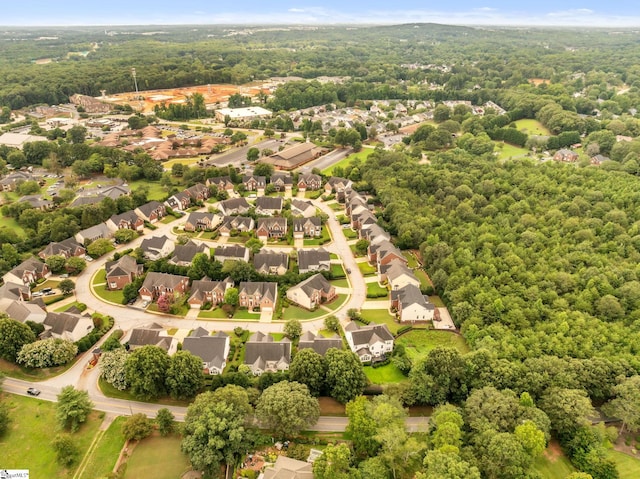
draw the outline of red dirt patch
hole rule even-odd
[[[563,452],[560,445],[557,440],[551,440],[547,448],[543,454],[549,461],[553,463],[557,461],[559,457],[563,456]]]

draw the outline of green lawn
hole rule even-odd
[[[422,269],[415,269],[414,272],[415,276],[420,280],[421,286],[421,287],[425,288],[429,286],[431,286],[428,276],[424,270]]]
[[[324,169],[321,173],[328,176],[332,175],[333,171],[336,167],[344,168],[350,165],[353,159],[359,159],[363,162],[367,159],[370,154],[375,150],[371,148],[363,148],[362,150],[356,153],[351,154],[342,160],[333,165],[329,167]]]
[[[432,350],[438,346],[455,348],[462,353],[467,353],[469,348],[461,335],[446,331],[426,330],[415,330],[407,333],[396,339],[396,344],[401,344],[405,347],[407,354],[413,361],[425,356]]]
[[[349,283],[347,279],[345,277],[344,279],[332,280],[331,279],[331,284],[336,287],[349,287]]]
[[[446,306],[440,297],[436,295],[433,295],[429,296],[429,301],[435,306],[439,308],[442,307],[446,307]]]
[[[358,233],[353,230],[350,228],[343,228],[342,230],[344,235],[347,240],[356,239],[358,238]]]
[[[190,470],[190,463],[187,456],[181,452],[180,446],[181,442],[181,437],[177,435],[173,435],[162,438],[158,436],[150,437],[143,440],[135,447],[127,463],[124,479],[137,479],[143,477],[158,479],[173,479],[181,477],[186,471]]]
[[[67,310],[72,308],[73,307],[78,307],[78,306],[83,303],[80,303],[76,301],[76,302],[71,303],[60,307],[54,310],[56,312],[62,312],[67,311]]]
[[[342,204],[335,202],[337,203],[333,203],[329,204],[329,206],[332,210],[337,211],[339,211],[344,210],[345,206]]]
[[[122,304],[123,300],[123,294],[122,290],[118,290],[112,291],[106,289],[106,285],[102,285],[100,286],[94,286],[94,290],[97,295],[102,299],[108,302],[119,304]]]
[[[317,238],[310,238],[303,241],[304,246],[317,246],[325,244],[331,241],[331,237],[329,232],[326,226],[323,226],[321,236]]]
[[[520,119],[515,122],[517,129],[529,135],[534,135],[549,136],[550,134],[549,130],[537,120],[533,119]]]
[[[56,461],[56,455],[50,444],[58,428],[55,416],[56,407],[55,403],[32,398],[5,394],[3,402],[8,405],[10,412],[10,421],[8,430],[0,440],[1,461],[3,469],[29,469],[32,478],[71,478],[77,468],[78,462],[69,469],[65,469],[59,466]],[[72,438],[79,452],[79,458],[83,457],[97,432],[101,421],[101,413],[93,412],[88,420]]]
[[[106,397],[118,399],[164,405],[187,407],[191,402],[187,400],[179,400],[173,399],[168,396],[162,397],[156,399],[148,400],[137,398],[127,390],[122,391],[115,388],[100,377],[98,381],[98,386],[101,391]]]
[[[57,288],[59,284],[59,281],[55,280],[51,280],[49,279],[39,284],[32,290],[33,292],[40,291],[45,288]]]
[[[387,309],[362,309],[361,312],[361,316],[365,319],[373,323],[380,324],[386,324],[389,329],[393,334],[402,326],[400,323],[396,322],[394,317],[390,315]]]
[[[167,215],[167,216],[163,218],[163,219],[159,221],[164,224],[168,224],[176,220],[178,218],[171,215]]]
[[[560,447],[558,444],[552,441],[552,446],[547,449],[542,456],[536,459],[533,464],[532,470],[538,473],[542,479],[564,479],[570,474],[576,471],[576,470],[571,464],[567,457],[562,454]]]
[[[338,255],[334,253],[330,253],[330,259],[339,259],[339,256]]]
[[[357,263],[360,270],[364,277],[365,276],[370,276],[376,274],[377,270],[375,266],[370,265],[369,263],[365,261],[366,262],[361,262]]]
[[[493,142],[497,145],[494,151],[498,153],[497,158],[501,160],[510,159],[508,158],[524,156],[529,153],[529,150],[505,143],[501,142]],[[501,149],[498,145],[503,145]]]
[[[252,320],[256,320],[256,321],[260,319],[260,314],[259,312],[253,313],[255,312],[250,312],[247,310],[241,309],[237,309],[234,314],[233,319]]]
[[[340,264],[331,264],[330,266],[330,270],[334,278],[338,279],[347,277],[346,276],[346,274],[342,265]]]
[[[395,365],[390,363],[390,364],[378,368],[374,368],[370,366],[366,366],[363,368],[366,375],[370,382],[374,384],[384,384],[401,382],[407,379]]]
[[[387,297],[389,293],[386,287],[382,287],[376,282],[371,283],[367,283],[367,298],[371,297],[374,298],[378,298]]]
[[[278,341],[278,342],[285,338],[285,333],[269,333],[269,335],[275,340],[273,341]]]
[[[78,479],[92,479],[104,477],[111,473],[119,456],[121,450],[124,445],[125,440],[122,434],[122,425],[126,418],[124,417],[117,417],[111,424],[99,441],[87,462],[85,468]]]
[[[98,284],[102,284],[106,283],[106,273],[105,269],[101,269],[97,271],[92,280],[92,284],[94,285]]]
[[[201,311],[198,315],[198,319],[228,319],[228,317],[226,313],[220,308],[216,308],[210,311]]]
[[[150,201],[154,200],[161,201],[165,200],[168,196],[165,188],[158,182],[151,182],[147,180],[137,180],[128,184],[134,192],[138,187],[144,186],[148,188],[149,192],[147,198]]]
[[[324,310],[319,308],[314,311],[310,311],[306,309],[296,306],[292,305],[284,309],[283,318],[281,319],[286,320],[292,319],[307,320],[316,319],[328,313]]]
[[[21,226],[17,222],[14,218],[4,216],[0,215],[0,229],[6,227],[11,230],[18,234],[20,237],[24,237],[25,232]]]
[[[334,311],[338,309],[345,303],[349,296],[350,295],[344,294],[339,294],[336,299],[329,303],[324,304],[324,306],[333,311]]]
[[[407,260],[408,261],[407,266],[410,268],[415,268],[419,266],[418,262],[415,256],[415,255],[408,251],[403,251],[403,255]]]
[[[640,477],[640,460],[634,458],[619,451],[611,450],[607,452],[608,457],[615,462],[621,479],[636,479]]]

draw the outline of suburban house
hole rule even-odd
[[[270,184],[273,185],[277,192],[290,192],[292,188],[292,180],[291,176],[287,173],[281,172],[276,172],[271,176],[270,180]]]
[[[577,161],[579,157],[578,153],[568,149],[559,149],[552,158],[556,161],[567,162],[573,162]]]
[[[379,243],[383,241],[390,241],[391,237],[388,232],[376,223],[368,225],[360,230],[360,239],[366,239],[371,244],[375,244]]]
[[[225,246],[219,246],[215,248],[214,259],[222,263],[226,261],[240,261],[249,262],[249,249],[241,245],[229,245]]]
[[[160,220],[166,216],[166,207],[164,204],[157,201],[151,201],[147,203],[136,208],[134,211],[138,216],[142,218],[146,221],[153,224]]]
[[[315,174],[305,174],[303,175],[299,175],[297,184],[298,190],[304,192],[307,190],[317,190],[321,188],[322,184],[322,179],[319,175]]]
[[[326,271],[330,270],[330,253],[322,248],[317,249],[304,249],[298,250],[298,254],[297,256],[299,273],[302,274],[313,271]]]
[[[36,304],[19,300],[9,301],[5,306],[4,301],[0,301],[0,311],[4,311],[8,316],[10,318],[23,323],[30,321],[37,323],[42,323],[45,321],[47,314],[46,310]]]
[[[245,232],[252,231],[255,227],[255,222],[252,217],[236,216],[225,216],[218,230],[221,236],[231,236],[232,232]]]
[[[107,227],[113,231],[116,231],[122,229],[128,229],[140,232],[144,230],[144,220],[137,215],[133,210],[118,214],[114,215],[107,220],[106,223]]]
[[[121,290],[127,284],[131,283],[137,277],[143,273],[143,265],[137,264],[136,260],[133,256],[125,255],[116,260],[105,263],[107,289],[112,290]]]
[[[213,307],[214,307],[223,302],[225,293],[228,288],[233,286],[233,281],[228,277],[225,281],[197,280],[193,281],[191,288],[191,295],[187,301],[191,308],[200,308],[206,303],[211,303]]]
[[[239,286],[239,304],[241,307],[245,307],[251,310],[258,308],[262,311],[272,311],[275,305],[277,298],[277,283],[273,282],[241,282]]]
[[[391,306],[396,309],[398,315],[401,322],[412,321],[429,321],[433,320],[435,312],[435,306],[429,301],[428,297],[422,294],[418,286],[412,284],[408,284],[400,289],[391,292]]]
[[[246,214],[251,208],[251,206],[246,199],[247,198],[242,197],[240,198],[233,198],[225,200],[220,202],[219,208],[223,215],[227,216],[232,215],[239,215]]]
[[[229,176],[224,176],[220,177],[216,177],[207,179],[206,184],[208,186],[215,186],[218,191],[226,191],[229,193],[234,190],[234,184]]]
[[[179,211],[188,209],[190,207],[192,198],[190,194],[185,190],[175,194],[168,198],[165,202],[166,206]]]
[[[249,340],[245,343],[245,359],[244,364],[248,365],[254,375],[260,375],[265,372],[271,372],[284,371],[289,369],[291,358],[291,343],[289,339],[285,338],[279,342],[274,341],[273,337],[267,334],[260,332],[256,332],[250,336]]]
[[[330,348],[342,349],[343,346],[342,339],[336,334],[328,338],[321,335],[316,335],[310,331],[306,331],[299,339],[298,350],[308,348],[312,349],[323,357]]]
[[[344,201],[345,198],[346,190],[352,187],[352,181],[347,179],[338,177],[331,177],[325,185],[325,192],[328,194],[335,194],[338,201]]]
[[[264,194],[264,190],[266,185],[266,177],[262,176],[246,175],[242,177],[242,183],[246,191],[255,191],[259,194]]]
[[[282,275],[286,273],[288,269],[288,265],[289,257],[287,253],[274,252],[263,250],[262,251],[254,255],[253,263],[255,268],[258,273],[263,274]]]
[[[277,152],[259,161],[270,164],[281,170],[292,170],[318,157],[322,154],[322,148],[318,147],[314,144],[310,142],[304,142]]]
[[[318,273],[310,277],[287,290],[286,295],[289,300],[307,309],[312,310],[321,304],[331,301],[336,297],[335,287],[329,283],[322,274]]]
[[[185,191],[191,198],[193,202],[202,202],[210,197],[210,192],[208,187],[201,183],[196,183],[196,184],[186,189]]]
[[[167,335],[163,327],[153,322],[152,324],[145,327],[132,329],[129,337],[125,343],[127,343],[132,351],[141,347],[149,345],[157,346],[166,351],[171,355],[177,351],[177,345],[178,341],[171,336]]]
[[[151,260],[156,260],[165,257],[173,251],[174,247],[174,243],[165,235],[161,236],[156,236],[143,239],[140,245],[140,248],[145,258]]]
[[[398,290],[409,284],[411,284],[419,288],[421,284],[419,279],[415,275],[411,269],[402,261],[394,260],[389,263],[381,267],[380,276],[381,282],[388,282],[391,290]]]
[[[259,218],[257,223],[256,234],[258,239],[265,241],[270,238],[281,238],[287,235],[287,220],[283,217],[275,217],[273,218]]]
[[[358,208],[363,209],[369,209],[366,201],[361,195],[354,191],[347,198],[345,202],[345,210],[347,215],[349,216],[355,212]]]
[[[203,371],[205,374],[216,375],[221,374],[226,366],[226,358],[228,357],[230,348],[230,338],[225,332],[218,332],[214,335],[210,335],[208,331],[203,328],[199,327],[192,331],[190,335],[184,339],[182,349],[188,351],[192,354],[201,358],[203,365]]]
[[[151,302],[156,300],[161,296],[169,296],[174,297],[178,294],[183,294],[189,287],[189,277],[164,273],[154,272],[149,272],[146,277],[139,291],[139,294],[142,300]]]
[[[313,479],[314,477],[311,463],[302,461],[284,456],[278,456],[276,462],[271,466],[266,467],[263,473],[257,479]]]
[[[15,171],[0,180],[0,191],[14,191],[17,185],[25,181],[31,181],[35,179],[32,174],[26,171]]]
[[[600,154],[599,154],[592,157],[591,157],[590,161],[592,165],[600,165],[606,161],[610,161],[610,158]]]
[[[184,225],[184,230],[189,232],[200,231],[212,231],[221,221],[221,216],[217,214],[204,212],[191,212],[188,216]]]
[[[116,199],[122,196],[129,196],[131,193],[131,189],[126,185],[122,184],[120,185],[116,185],[105,187],[100,193],[101,199],[107,198]]]
[[[38,256],[44,260],[51,256],[61,256],[67,259],[74,256],[82,256],[86,255],[86,249],[72,237],[60,242],[50,242],[43,250],[38,253]]]
[[[322,234],[322,225],[320,217],[315,216],[308,218],[293,218],[293,237],[296,239],[301,239],[305,237],[320,237]]]
[[[98,239],[111,238],[112,232],[104,222],[89,228],[82,230],[75,235],[75,240],[84,245],[85,245]]]
[[[49,337],[58,338],[75,342],[81,339],[89,333],[94,327],[91,317],[65,312],[60,313],[48,312],[44,321],[45,331],[42,337]]]
[[[22,281],[18,282],[5,281],[0,287],[0,311],[4,310],[12,301],[30,301],[32,297],[29,285],[25,285]]]
[[[345,328],[345,337],[350,348],[359,358],[363,362],[369,362],[375,359],[384,357],[386,353],[392,352],[394,344],[394,339],[386,324],[373,324],[359,327],[357,323],[352,321]]]
[[[168,262],[175,265],[182,266],[190,266],[195,255],[200,253],[205,254],[208,258],[210,255],[210,249],[205,243],[197,243],[190,239],[185,245],[176,245],[173,253]]]
[[[28,203],[32,208],[39,209],[43,211],[46,211],[52,208],[54,204],[52,201],[43,198],[42,195],[28,195],[21,197],[18,201],[18,203]]]
[[[382,265],[385,265],[396,259],[406,264],[408,262],[400,250],[389,241],[385,240],[375,244],[370,244],[368,248],[368,258],[370,263],[377,265],[378,271],[379,272]]]
[[[291,212],[293,216],[301,216],[307,218],[312,217],[316,215],[316,208],[311,202],[298,199],[291,199]]]
[[[283,207],[284,201],[282,197],[270,197],[262,196],[257,198],[255,204],[255,208],[256,214],[263,215],[268,215],[270,216],[281,213]]]
[[[36,282],[40,279],[48,278],[51,275],[49,267],[44,263],[35,257],[32,257],[27,259],[3,275],[2,279],[3,279],[5,283],[13,283],[29,285]]]
[[[350,216],[352,230],[360,231],[369,227],[377,223],[377,218],[370,210],[366,209],[355,212]]]

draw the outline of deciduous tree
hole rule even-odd
[[[60,427],[71,430],[71,432],[76,432],[79,428],[81,424],[85,422],[93,407],[93,405],[86,391],[77,390],[72,386],[65,386],[57,396],[56,417]]]
[[[0,357],[11,362],[15,362],[18,354],[24,345],[34,342],[36,338],[34,333],[27,325],[4,316],[0,312]]]
[[[153,430],[153,425],[151,420],[143,413],[137,413],[129,417],[122,426],[122,433],[126,440],[132,440],[139,441],[149,436]]]
[[[362,364],[357,356],[351,351],[330,348],[325,355],[325,362],[327,366],[327,374],[326,378],[327,388],[330,396],[344,404],[358,396],[363,392],[367,383],[367,379],[363,370]]]
[[[292,437],[302,430],[311,426],[317,422],[320,412],[318,400],[311,396],[306,385],[295,382],[282,381],[266,389],[262,394],[256,407],[256,415],[262,424],[275,432],[278,436],[283,438]]]
[[[167,371],[170,365],[170,359],[166,351],[156,346],[150,345],[146,345],[132,352],[127,358],[125,363],[126,379],[130,385],[131,391],[135,396],[146,400],[156,398],[165,392],[165,383]]]
[[[125,367],[128,356],[128,352],[123,348],[118,348],[105,352],[101,355],[99,365],[101,371],[101,375],[104,379],[106,381],[118,390],[125,390],[129,387],[129,383],[127,382],[126,367]]]
[[[306,348],[299,351],[295,356],[291,363],[289,370],[289,379],[306,385],[313,396],[319,396],[324,389],[326,377],[326,365],[323,357],[311,348]]]
[[[195,396],[202,387],[204,383],[202,368],[202,360],[188,351],[177,351],[170,360],[170,366],[166,373],[166,386],[171,397],[176,399],[191,398]]]

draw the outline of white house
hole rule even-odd
[[[418,287],[412,284],[408,284],[400,289],[391,291],[391,304],[397,311],[401,322],[414,321],[432,321],[435,313],[435,306],[423,295]]]
[[[373,324],[366,326],[359,327],[358,324],[352,321],[345,328],[345,337],[350,348],[359,358],[363,362],[369,362],[378,358],[382,358],[385,354],[393,352],[394,342],[393,336],[385,324]]]

